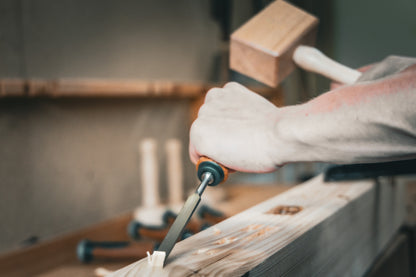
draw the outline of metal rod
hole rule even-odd
[[[202,175],[202,179],[201,183],[197,189],[196,192],[199,196],[201,196],[205,189],[213,180],[213,174],[211,172],[207,172]]]

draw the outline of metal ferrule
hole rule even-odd
[[[207,186],[213,182],[214,180],[213,174],[210,172],[205,172],[204,174],[203,172],[201,184],[199,185],[196,191],[196,193],[200,196],[201,196]]]

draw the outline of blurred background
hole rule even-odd
[[[249,0],[207,1],[176,0],[141,1],[77,0],[54,1],[50,0],[0,0],[0,111],[0,254],[42,240],[46,240],[131,211],[141,203],[140,161],[138,145],[143,138],[154,138],[158,146],[160,193],[163,202],[168,198],[164,143],[171,138],[179,139],[182,145],[183,172],[186,191],[196,186],[196,175],[187,153],[188,137],[190,125],[207,89],[234,80],[263,92],[278,105],[289,105],[301,103],[328,90],[329,81],[313,74],[297,70],[277,89],[273,90],[228,69],[228,45],[230,33],[267,5],[271,1]],[[329,56],[353,68],[378,61],[390,54],[416,56],[416,0],[373,0],[361,1],[299,0],[291,2],[320,18],[317,47]],[[325,164],[298,164],[286,166],[276,173],[264,175],[235,174],[228,183],[275,184],[293,185],[321,171]],[[107,84],[111,89],[97,89],[74,85],[64,91],[65,97],[50,97],[41,93],[59,88],[61,79],[90,80],[99,87]],[[129,82],[140,85],[150,92],[136,95],[123,85]],[[42,80],[40,88],[29,81]]]

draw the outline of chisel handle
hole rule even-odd
[[[229,172],[229,169],[222,165],[207,157],[203,156],[199,159],[199,160],[196,166],[198,178],[202,181],[204,173],[208,172],[212,173],[213,177],[213,181],[207,185],[214,186],[215,186],[227,180]]]
[[[135,240],[145,239],[149,239],[157,242],[161,242],[164,239],[168,232],[170,227],[170,222],[161,226],[152,226],[141,224],[142,223],[136,221],[132,221],[128,226],[128,232],[129,236]],[[189,233],[188,229],[183,233],[188,236],[189,235],[184,233]],[[185,238],[181,237],[181,240]]]
[[[200,207],[198,211],[198,216],[205,221],[210,224],[216,224],[226,219],[227,218],[224,213],[218,210],[216,210],[206,205],[204,205]]]
[[[99,241],[83,240],[78,244],[77,249],[77,253],[78,259],[82,262],[87,263],[94,260],[109,260],[132,259],[140,259],[146,257],[146,251],[152,251],[154,247],[154,243],[150,242],[146,242],[134,243],[126,241]]]

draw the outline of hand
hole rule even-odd
[[[292,136],[289,140],[298,138],[305,147],[305,151],[298,152],[294,161],[316,161],[338,163],[364,163],[396,160],[410,158],[416,156],[416,126],[415,121],[416,113],[414,108],[416,104],[416,59],[392,56],[366,69],[357,82],[352,85],[338,87],[302,105],[297,114],[279,121],[282,128]]]
[[[218,162],[231,169],[247,172],[268,172],[278,169],[274,159],[276,148],[273,130],[280,114],[278,108],[264,98],[241,85],[237,83],[228,83],[222,88],[212,88],[206,95],[205,102],[201,107],[197,118],[192,125],[190,133],[190,146],[189,150],[191,159],[195,164],[201,155],[206,156]]]
[[[279,109],[265,99],[236,83],[229,83],[223,88],[212,89],[207,94],[205,103],[200,110],[198,119],[192,125],[190,137],[190,155],[194,164],[202,154],[232,169],[248,172],[271,172],[286,163],[306,161],[314,161],[338,163],[356,163],[375,162],[402,159],[416,156],[416,123],[414,125],[416,100],[416,60],[410,58],[390,57],[365,71],[357,83],[349,86],[343,86],[322,95],[304,104]]]

